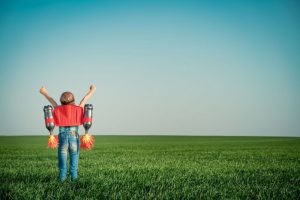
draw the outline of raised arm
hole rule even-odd
[[[85,107],[84,106],[88,100],[92,95],[95,91],[96,90],[96,86],[95,85],[91,85],[90,88],[90,89],[83,99],[81,101],[79,106],[81,107]]]
[[[54,99],[50,96],[48,94],[45,87],[44,86],[40,88],[40,92],[51,104],[55,109],[56,105],[57,107],[58,105]]]

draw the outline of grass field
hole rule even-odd
[[[57,150],[46,149],[47,136],[41,137],[27,136],[23,137],[0,137],[0,199],[148,199],[300,199],[300,138],[248,137],[217,137],[149,136],[97,136],[94,150],[89,151],[80,151],[79,170],[79,178],[77,182],[72,182],[68,179],[64,184],[57,181]]]

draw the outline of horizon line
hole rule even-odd
[[[288,138],[293,137],[299,138],[300,136],[296,135],[228,135],[230,134],[225,135],[211,134],[212,135],[204,134],[163,134],[92,134],[90,135],[97,136],[174,136],[185,137],[183,136],[192,137],[233,137],[290,137]],[[0,137],[5,137],[24,136],[49,136],[49,134],[0,134]],[[57,135],[59,134],[55,134],[53,135]],[[82,135],[84,134],[80,134],[78,135]]]

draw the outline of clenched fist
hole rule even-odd
[[[43,86],[40,88],[40,93],[44,95],[47,94],[46,88]]]
[[[91,91],[95,91],[96,90],[96,86],[95,85],[91,85],[90,88]]]

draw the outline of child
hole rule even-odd
[[[78,123],[76,121],[79,117],[71,115],[76,115],[83,112],[83,108],[87,101],[92,95],[96,89],[95,85],[91,85],[89,91],[81,101],[78,107],[75,104],[75,100],[74,95],[70,92],[63,92],[60,98],[61,106],[58,105],[52,97],[47,94],[45,87],[41,87],[40,93],[45,96],[47,100],[51,103],[54,108],[54,119],[57,114],[58,117],[56,123],[59,127],[59,136],[58,159],[59,175],[59,179],[62,183],[66,179],[67,171],[67,157],[68,151],[70,156],[70,170],[71,180],[74,181],[77,179],[78,164],[79,152],[79,144]],[[62,113],[59,116],[60,111]]]

